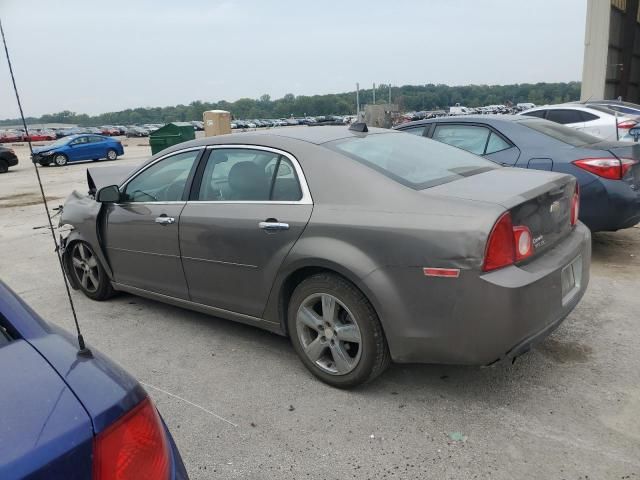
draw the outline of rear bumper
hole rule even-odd
[[[634,190],[626,181],[599,179],[584,186],[581,195],[580,218],[592,231],[613,231],[632,227],[640,222],[640,190]]]
[[[18,164],[18,157],[14,155],[10,154],[10,151],[9,154],[0,157],[1,159],[6,161],[8,166],[10,167],[15,166]]]
[[[402,363],[437,363],[479,365],[487,365],[522,353],[551,333],[573,309],[583,296],[588,284],[591,255],[591,239],[589,229],[580,223],[567,238],[538,258],[525,265],[509,267],[485,274],[475,271],[462,271],[459,278],[429,278],[424,276],[420,268],[381,269],[371,274],[366,282],[374,292],[387,291],[380,297],[389,300],[376,306],[381,318],[393,360]],[[579,283],[574,289],[562,295],[562,269],[575,261],[581,271]]]

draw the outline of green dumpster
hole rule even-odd
[[[149,135],[149,140],[152,156],[164,149],[169,147],[186,141],[195,139],[195,132],[194,127],[191,123],[183,122],[172,122],[160,128]]]

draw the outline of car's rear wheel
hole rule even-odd
[[[111,283],[95,253],[87,243],[79,241],[72,245],[70,254],[68,258],[68,269],[71,274],[76,284],[85,295],[94,300],[105,300],[112,296],[114,292]]]
[[[3,159],[0,159],[0,174],[5,173],[7,173],[9,166],[7,161]]]
[[[113,149],[109,149],[107,152],[107,159],[112,161],[117,159],[117,152]]]
[[[55,154],[54,159],[54,164],[57,166],[65,166],[68,162],[68,158],[63,154]]]
[[[363,293],[351,283],[340,276],[328,273],[322,273],[307,278],[293,291],[288,310],[288,328],[293,345],[305,366],[317,377],[328,384],[340,388],[349,388],[374,379],[384,371],[390,362],[389,351],[379,319],[373,307]]]

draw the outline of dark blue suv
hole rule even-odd
[[[3,371],[0,398],[0,478],[4,480],[28,478],[34,480],[68,479],[121,480],[134,479],[179,480],[188,479],[181,457],[167,428],[146,392],[134,378],[109,359],[92,348],[91,356],[78,355],[76,339],[63,330],[45,322],[0,280],[0,365]]]

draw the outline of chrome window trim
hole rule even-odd
[[[302,169],[298,161],[294,156],[287,152],[279,149],[265,146],[238,144],[219,144],[215,145],[209,145],[205,148],[209,150],[226,149],[238,149],[266,151],[286,157],[292,164],[296,172],[302,193],[302,199],[295,201],[272,201],[268,200],[260,201],[231,201],[227,200],[217,201],[209,201],[191,200],[187,201],[187,205],[206,204],[246,204],[253,205],[257,204],[274,205],[313,205],[313,200],[307,182]]]

